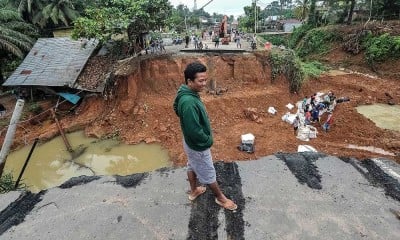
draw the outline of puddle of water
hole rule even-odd
[[[397,131],[400,131],[400,106],[398,105],[390,106],[392,105],[382,104],[376,104],[372,105],[367,105],[359,106],[356,108],[359,113],[372,120],[378,127]]]
[[[384,150],[384,149],[379,148],[371,146],[359,146],[351,144],[350,144],[346,147],[352,149],[356,149],[363,150],[380,154],[385,155],[394,156],[396,155],[392,153]]]
[[[73,159],[66,148],[60,136],[43,144],[37,145],[33,153],[22,178],[24,182],[32,192],[36,192],[59,185],[72,177],[84,175],[90,176],[95,175],[127,175],[135,173],[146,172],[150,171],[171,165],[169,161],[168,152],[159,145],[155,144],[146,144],[142,143],[135,145],[130,145],[122,144],[115,140],[100,140],[93,138],[87,138],[81,131],[66,135],[74,150],[82,148],[86,149],[82,154]],[[13,152],[8,155],[5,167],[5,172],[11,172],[16,180],[32,146],[27,146],[17,151]]]

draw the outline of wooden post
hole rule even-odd
[[[73,152],[73,150],[68,140],[65,135],[63,130],[57,118],[53,109],[51,111],[54,119],[55,119],[56,124],[59,130],[61,136],[65,144],[67,149],[69,152]]]
[[[17,189],[18,186],[23,174],[24,173],[28,163],[35,148],[37,144],[37,143],[39,140],[40,139],[36,138],[27,157],[27,158],[20,173],[18,178],[15,184],[14,189]]]
[[[3,171],[9,151],[13,141],[16,130],[17,125],[21,116],[24,104],[24,100],[22,99],[18,99],[12,116],[7,131],[0,153],[0,177],[2,176],[3,172]]]

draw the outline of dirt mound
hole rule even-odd
[[[351,101],[339,104],[335,110],[335,121],[329,133],[323,133],[319,124],[314,126],[320,131],[317,138],[308,143],[318,150],[327,154],[360,158],[368,158],[382,155],[348,148],[348,144],[379,147],[392,152],[400,152],[400,133],[377,128],[373,122],[357,113],[355,107],[362,104],[383,103],[388,102],[384,90],[392,97],[394,102],[400,103],[400,86],[394,81],[382,79],[374,79],[357,75],[324,76],[306,82],[299,94],[290,94],[288,81],[282,77],[271,84],[270,66],[261,58],[251,54],[243,55],[218,55],[212,56],[196,55],[171,57],[167,56],[141,60],[133,59],[122,61],[116,72],[113,91],[108,94],[106,98],[94,97],[85,98],[74,115],[68,115],[60,119],[63,127],[69,131],[84,128],[87,135],[99,137],[107,135],[119,135],[124,142],[134,144],[143,141],[148,143],[157,142],[169,150],[171,160],[177,165],[184,165],[186,161],[182,146],[182,136],[178,118],[171,107],[177,90],[183,82],[183,68],[190,62],[197,60],[207,65],[209,70],[209,90],[219,88],[227,90],[218,95],[213,91],[203,92],[202,97],[211,120],[215,141],[212,151],[215,160],[250,160],[278,152],[296,152],[298,144],[305,144],[296,138],[290,125],[282,121],[281,116],[287,112],[286,104],[295,102],[318,91],[324,92],[333,91],[337,97],[349,97]],[[58,133],[54,122],[50,120],[46,124],[31,126],[24,126],[25,130],[17,129],[17,142],[22,143],[24,139],[31,143],[35,137],[50,138]],[[255,152],[251,154],[239,151],[237,147],[240,143],[240,135],[250,133],[255,135]],[[258,121],[254,121],[244,114],[244,109],[255,109]],[[271,105],[279,112],[275,115],[268,114],[267,110]]]

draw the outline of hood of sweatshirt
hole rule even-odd
[[[200,97],[198,93],[191,90],[187,85],[183,84],[182,84],[178,90],[177,93],[176,97],[174,101],[173,108],[176,114],[179,116],[178,109],[178,105],[180,98],[186,95],[190,95],[200,99]]]

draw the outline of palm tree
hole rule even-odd
[[[24,20],[28,21],[28,22],[32,23],[33,16],[34,16],[36,12],[43,8],[43,1],[41,0],[20,0],[18,1],[14,1],[14,3],[18,9],[18,11]]]
[[[5,60],[11,55],[19,58],[23,58],[26,52],[28,52],[32,47],[35,40],[28,35],[36,31],[33,26],[24,22],[17,11],[17,10],[7,7],[7,0],[0,0],[0,82],[3,83],[3,73],[2,69],[5,64]]]
[[[55,26],[59,26],[61,22],[65,26],[69,26],[71,22],[80,16],[79,12],[75,8],[72,0],[43,0],[43,10],[39,11],[33,16],[32,23],[37,24],[42,28],[46,26],[47,24],[51,24]]]
[[[75,8],[75,3],[79,5],[79,6],[83,6],[83,1],[73,0],[14,0],[16,1],[11,1],[21,15],[23,19],[33,24],[36,24],[43,28],[48,24],[56,25],[62,24],[65,26],[69,26],[70,23],[78,17],[80,16],[79,12]],[[85,1],[85,5],[93,2],[93,0]]]
[[[316,2],[318,1],[314,0],[311,0],[310,5],[309,16],[308,20],[308,24],[315,25],[316,25],[317,20],[316,17]]]

